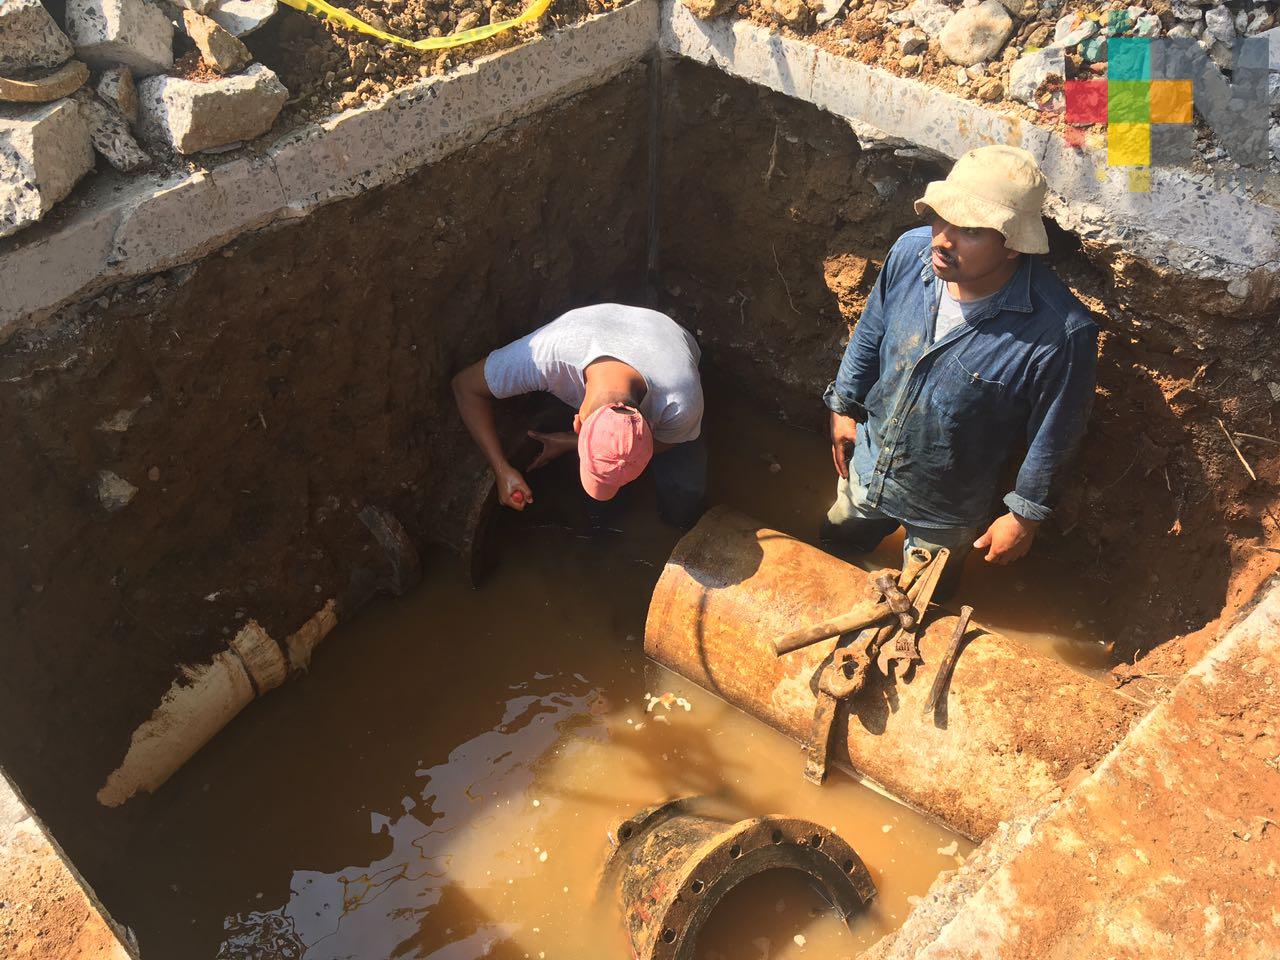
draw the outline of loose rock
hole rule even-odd
[[[813,12],[804,0],[772,0],[766,6],[779,22],[796,29],[801,30],[806,28],[813,18]]]
[[[75,98],[88,125],[91,141],[95,149],[116,169],[126,173],[135,172],[149,166],[151,158],[139,146],[130,131],[126,120],[86,90],[79,91]]]
[[[706,20],[724,14],[733,4],[733,0],[680,0],[698,18]]]
[[[138,488],[111,471],[103,470],[97,474],[96,491],[100,504],[109,512],[114,513],[127,506],[138,493]]]
[[[234,36],[242,37],[252,33],[258,29],[276,14],[278,8],[277,0],[220,0],[207,12],[209,16]]]
[[[928,37],[923,31],[917,28],[910,28],[899,32],[898,41],[904,55],[917,54],[928,47]]]
[[[937,37],[945,27],[953,15],[951,8],[938,0],[914,0],[907,9],[912,20],[931,37]]]
[[[1268,41],[1269,45],[1269,68],[1272,73],[1280,72],[1280,26],[1258,34],[1258,36]]]
[[[1035,95],[1045,81],[1051,78],[1064,79],[1066,74],[1064,50],[1058,47],[1051,47],[1024,54],[1011,65],[1009,77],[1009,94],[1015,99],[1032,105],[1035,101]]]
[[[1231,44],[1236,36],[1236,29],[1231,11],[1225,7],[1215,6],[1205,11],[1205,31],[1207,35],[1224,44]]]
[[[993,102],[1002,99],[1004,95],[1004,88],[1002,83],[996,78],[988,78],[980,82],[977,91],[979,99],[988,102]]]
[[[128,67],[121,66],[107,69],[102,72],[97,85],[97,93],[100,99],[132,124],[138,119],[138,101],[137,92],[132,73]]]
[[[1052,35],[1052,27],[1048,24],[1038,24],[1028,36],[1026,42],[1026,46],[1039,47],[1043,47],[1047,45]]]
[[[204,82],[166,76],[148,78],[138,85],[143,136],[165,142],[178,152],[188,154],[259,136],[270,128],[288,96],[288,92],[273,71],[256,62],[242,74]]]
[[[1159,36],[1161,32],[1161,22],[1158,16],[1151,14],[1144,14],[1136,18],[1135,25],[1135,34],[1140,37],[1149,38],[1154,38]]]
[[[985,0],[978,6],[962,9],[953,16],[939,36],[942,52],[954,63],[968,65],[990,59],[1000,51],[1013,29],[1013,22],[1006,10],[997,0]]]
[[[816,22],[818,26],[823,26],[835,20],[843,10],[848,0],[821,0],[819,9],[816,13]]]
[[[74,100],[64,99],[35,107],[0,106],[0,237],[8,236],[37,221],[71,191],[76,182],[93,167],[93,155],[87,124]]]
[[[57,67],[71,58],[73,51],[72,44],[59,28],[40,0],[0,0],[0,74],[11,74],[21,70]]]
[[[77,60],[72,60],[36,79],[22,80],[0,77],[0,101],[15,103],[42,103],[56,101],[72,94],[89,80],[89,70],[85,64]]]
[[[1083,41],[1079,46],[1079,53],[1087,63],[1097,63],[1106,59],[1106,50],[1107,38],[1099,33]]]
[[[184,28],[200,52],[201,58],[207,66],[222,74],[236,73],[252,62],[252,55],[245,44],[213,20],[192,10],[184,10],[182,16]]]
[[[1074,13],[1063,17],[1057,22],[1054,32],[1054,45],[1066,48],[1073,47],[1098,33],[1099,27],[1095,21],[1083,18]]]
[[[1202,46],[1207,43],[1210,60],[1221,70],[1225,72],[1233,70],[1235,64],[1232,49],[1230,45],[1217,40],[1213,40],[1206,36],[1201,42]]]
[[[172,46],[173,28],[168,18],[159,8],[144,0],[67,0],[66,11],[67,29],[78,55],[92,66],[103,67],[122,65],[130,67],[136,76],[148,76],[168,70],[173,66]]]

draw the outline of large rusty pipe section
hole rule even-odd
[[[1130,705],[1099,683],[1008,638],[973,625],[939,708],[926,716],[923,708],[957,618],[933,615],[919,635],[923,662],[910,683],[887,681],[878,674],[837,714],[831,760],[977,841],[1020,808],[1054,799],[1072,772],[1098,762],[1125,732],[1132,713]],[[839,641],[836,637],[779,657],[771,641],[800,627],[846,612],[869,595],[869,576],[858,568],[726,508],[716,508],[677,544],[655,589],[646,623],[646,655],[804,744],[809,740],[816,698],[816,675]],[[801,778],[800,754],[795,777]]]

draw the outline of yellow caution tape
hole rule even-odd
[[[333,6],[323,0],[280,0],[286,5],[319,18],[379,39],[420,51],[427,51],[453,48],[486,39],[516,27],[536,21],[546,12],[552,0],[534,0],[524,12],[514,18],[466,30],[450,35],[414,41],[382,31],[366,23],[347,11]]]

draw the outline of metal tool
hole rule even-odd
[[[958,620],[943,658],[940,663],[929,695],[923,712],[926,717],[933,713],[945,688],[958,657],[963,639],[974,611],[972,606],[962,606]]]
[[[773,641],[775,652],[780,656],[832,637],[861,630],[896,615],[903,629],[910,630],[915,624],[915,617],[911,602],[898,581],[902,576],[899,572],[885,570],[873,575],[872,582],[880,596],[863,602],[846,613],[791,632]]]
[[[809,737],[804,775],[811,783],[820,784],[826,779],[833,733],[840,703],[854,696],[864,686],[872,658],[888,646],[887,641],[902,629],[900,621],[890,620],[867,635],[865,630],[849,644],[836,647],[831,660],[819,674],[817,696]],[[899,587],[905,587],[914,613],[912,631],[916,628],[931,599],[950,552],[943,548],[935,555],[920,548],[911,548],[899,578]]]
[[[897,662],[913,663],[921,660],[918,644],[918,634],[926,612],[949,558],[949,549],[941,548],[933,558],[926,570],[921,573],[912,592],[912,603],[916,614],[915,623],[911,629],[899,631],[893,635],[891,640],[883,644],[878,653],[876,663],[882,674],[888,677],[893,664]]]

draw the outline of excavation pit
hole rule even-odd
[[[674,795],[721,792],[737,817],[784,813],[834,827],[867,863],[881,894],[847,931],[791,877],[744,885],[711,920],[707,955],[748,956],[757,937],[785,951],[856,955],[913,915],[908,940],[938,905],[913,913],[911,900],[973,850],[967,840],[840,775],[820,790],[804,783],[796,744],[642,659],[645,606],[679,534],[657,524],[642,493],[613,541],[581,540],[569,496],[545,514],[499,518],[497,566],[474,593],[458,564],[483,466],[454,416],[448,378],[463,365],[573,306],[607,300],[654,304],[697,334],[708,380],[713,499],[810,543],[834,485],[818,399],[893,237],[916,223],[909,203],[970,138],[1013,136],[984,113],[948,124],[892,116],[893,97],[864,96],[880,79],[837,70],[826,54],[745,23],[694,25],[680,9],[639,2],[420,88],[147,194],[101,195],[0,246],[0,461],[11,503],[0,553],[5,644],[0,647],[0,762],[113,918],[134,930],[143,957],[287,955],[301,937],[308,959],[355,950],[453,955],[626,955],[618,930],[579,923],[608,822]],[[998,826],[973,860],[1001,878],[953,898],[963,930],[1010,909],[994,892],[1036,875],[1021,897],[1052,890],[1058,856],[1110,833],[1073,825],[1101,816],[1133,750],[1197,708],[1237,650],[1275,657],[1266,630],[1236,636],[1277,565],[1275,290],[1271,248],[1243,234],[1275,212],[1204,219],[1154,261],[1167,221],[1142,219],[1099,185],[1086,202],[1057,170],[1050,262],[1093,313],[1102,331],[1098,394],[1075,485],[1026,564],[997,572],[972,557],[960,595],[986,627],[1072,665],[1148,719],[1026,822]],[[108,810],[95,797],[185,666],[212,663],[251,619],[275,641],[328,630],[327,609],[339,625],[316,646],[309,672],[254,700],[165,783]],[[1170,828],[1125,847],[1185,864],[1197,841],[1264,859],[1276,841],[1266,803],[1273,769],[1233,760],[1239,803],[1200,840]],[[424,584],[403,600],[368,602],[391,581],[385,548],[360,516],[370,507],[393,517],[423,558]],[[1237,728],[1205,727],[1224,757],[1241,742],[1267,748],[1268,710],[1253,667],[1231,673],[1245,705]],[[693,707],[645,711],[645,694],[675,693]],[[898,545],[887,541],[864,565],[896,566]],[[1182,939],[1187,955],[1215,956],[1216,944]],[[1151,806],[1150,782],[1124,798]]]

